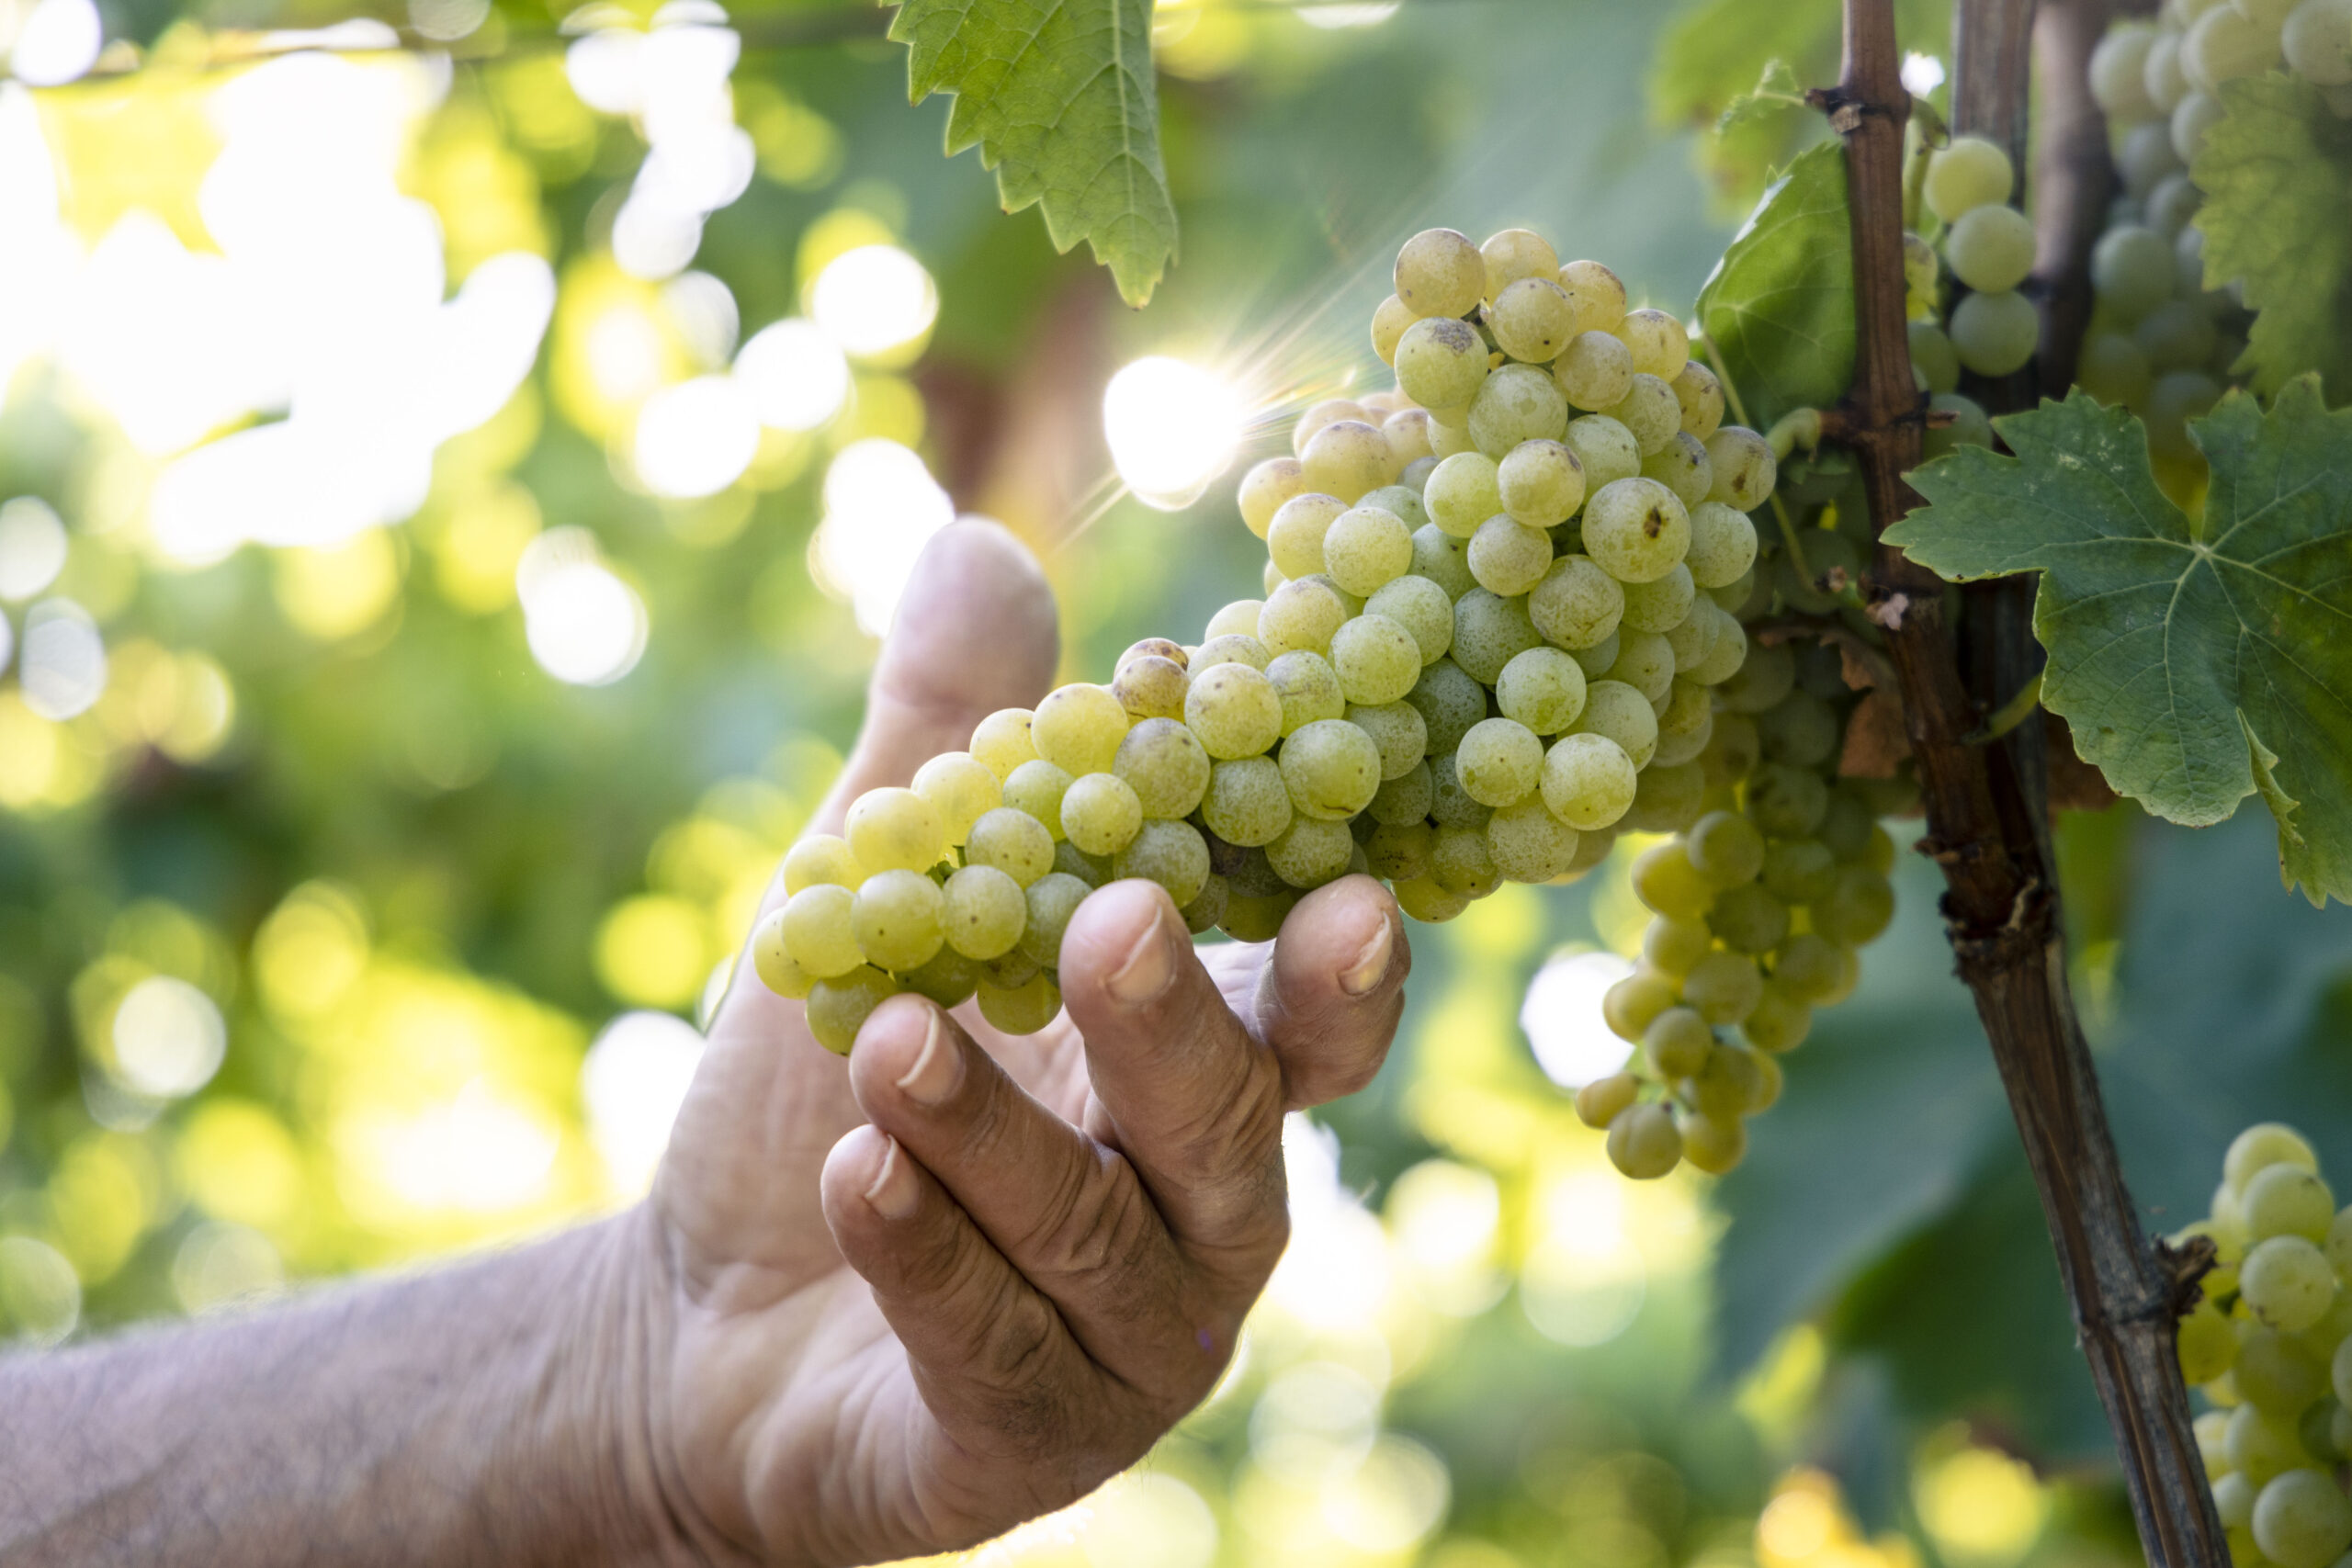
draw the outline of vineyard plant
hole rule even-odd
[[[2352,1563],[2352,1217],[2326,1179],[2352,1167],[2352,0],[917,0],[865,5],[409,0],[400,14],[0,1],[0,1332],[24,1355],[154,1316],[243,1312],[306,1283],[510,1239],[641,1197],[724,999],[763,985],[844,1058],[887,998],[928,997],[1011,1061],[1060,1018],[1063,932],[1107,884],[1149,882],[1203,946],[1274,942],[1314,889],[1363,876],[1391,888],[1415,962],[1398,1047],[1370,1089],[1288,1124],[1291,1247],[1216,1391],[1137,1468],[993,1543],[974,1562],[1771,1568],[2342,1568]],[[1063,640],[1055,683],[810,831],[899,608],[970,592],[936,565],[982,532],[1017,540],[1057,592]]]

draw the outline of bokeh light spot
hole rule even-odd
[[[1192,502],[1233,462],[1246,414],[1240,399],[1234,389],[1205,370],[1170,356],[1151,356],[1130,363],[1111,378],[1103,398],[1104,434],[1119,476],[1147,505],[1173,511]]]

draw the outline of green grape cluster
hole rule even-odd
[[[2011,162],[2000,147],[1980,138],[1959,137],[1928,157],[1920,189],[1923,203],[1942,225],[1943,251],[1917,232],[1905,235],[1909,349],[1915,378],[1939,419],[1924,433],[1923,457],[1933,458],[1962,444],[1990,446],[1992,430],[1984,409],[1958,389],[1962,368],[1990,378],[2021,369],[2035,350],[2040,314],[2019,288],[2030,269],[2035,248],[2031,225],[2022,213],[2007,204],[2016,183]],[[1942,304],[1946,271],[1969,290],[1947,316]]]
[[[2265,1122],[2245,1129],[2231,1144],[2209,1216],[2174,1237],[2177,1246],[2200,1235],[2213,1242],[2218,1262],[2202,1281],[2203,1299],[2178,1325],[2178,1355],[2184,1377],[2211,1404],[2194,1425],[2213,1496],[2237,1568],[2329,1568],[2352,1546],[2352,1506],[2339,1476],[2352,1454],[2352,1207],[2339,1211],[2309,1143],[2290,1126]]]

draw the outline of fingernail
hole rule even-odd
[[[1164,910],[1155,902],[1153,917],[1118,967],[1106,978],[1105,987],[1114,999],[1131,1009],[1146,1005],[1164,992],[1173,977],[1173,964],[1167,934]]]
[[[1385,976],[1390,961],[1394,938],[1394,923],[1385,912],[1380,917],[1378,928],[1350,965],[1340,971],[1339,982],[1343,991],[1351,997],[1362,997],[1375,987]]]
[[[945,1039],[942,1015],[934,1009],[927,1010],[927,1029],[920,1053],[906,1073],[896,1080],[897,1086],[911,1100],[927,1108],[935,1108],[948,1100],[960,1084],[963,1065],[960,1054]]]
[[[865,1201],[887,1220],[900,1221],[913,1214],[919,1197],[919,1188],[910,1162],[901,1158],[897,1140],[885,1135],[885,1156],[874,1179],[864,1193]]]

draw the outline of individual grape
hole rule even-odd
[[[1727,1174],[1743,1161],[1749,1139],[1745,1125],[1736,1115],[1716,1116],[1703,1114],[1688,1118],[1682,1125],[1683,1157],[1692,1168],[1717,1176]]]
[[[1668,573],[1648,582],[1624,584],[1624,609],[1622,625],[1629,632],[1663,635],[1682,623],[1690,613],[1695,598],[1694,577],[1685,564],[1677,563]],[[1667,673],[1672,674],[1672,661],[1669,657]]]
[[[1307,442],[1300,458],[1305,479],[1311,489],[1353,504],[1362,495],[1392,480],[1397,467],[1385,435],[1376,425],[1361,420],[1340,419],[1325,425]]]
[[[891,869],[926,871],[940,860],[948,845],[939,809],[912,789],[891,787],[866,791],[848,810],[845,834],[853,857],[870,874]]]
[[[1453,661],[1482,685],[1491,687],[1510,658],[1544,641],[1532,621],[1524,598],[1504,598],[1480,586],[1464,594],[1455,604],[1454,635],[1450,653]],[[1438,727],[1431,721],[1433,736]]]
[[[1532,366],[1507,364],[1487,376],[1469,406],[1467,428],[1477,450],[1498,459],[1525,441],[1560,439],[1567,423],[1566,399],[1548,373]]]
[[[1597,1130],[1608,1127],[1614,1118],[1636,1101],[1641,1085],[1640,1079],[1631,1073],[1620,1073],[1585,1084],[1577,1090],[1573,1102],[1577,1118],[1587,1126]]]
[[[1193,679],[1186,697],[1185,724],[1212,759],[1226,760],[1254,756],[1267,750],[1280,735],[1283,715],[1282,699],[1266,675],[1245,665],[1219,665]]]
[[[1618,656],[1602,673],[1601,682],[1632,687],[1648,706],[1654,727],[1657,705],[1664,702],[1670,691],[1676,670],[1670,643],[1662,635],[1625,629],[1620,629]],[[1647,761],[1637,758],[1640,765],[1647,767]]]
[[[1052,869],[1055,840],[1049,829],[1031,813],[1008,806],[985,814],[975,824],[965,847],[966,864],[995,867],[1012,877],[1016,884],[1025,888]]]
[[[2193,158],[2209,130],[2225,117],[2226,111],[2217,97],[2208,92],[2191,91],[2177,106],[2168,123],[2168,135],[2177,153],[2186,161]]]
[[[1415,234],[1400,248],[1394,270],[1395,296],[1418,317],[1459,317],[1478,305],[1487,282],[1486,264],[1477,246],[1458,231],[1449,229],[1431,229]]]
[[[2247,1253],[2241,1267],[2239,1288],[2242,1300],[2258,1321],[2283,1333],[2299,1333],[2318,1324],[2334,1303],[2337,1292],[2336,1276],[2322,1251],[2301,1235],[2274,1235],[2256,1243]]]
[[[2094,246],[2091,264],[2092,280],[2102,312],[2122,322],[2133,322],[2173,297],[2176,269],[2171,244],[2152,230],[2133,223],[2109,229]]]
[[[1516,360],[1547,363],[1559,355],[1566,341],[1576,314],[1572,301],[1556,281],[1556,268],[1551,268],[1546,276],[1523,276],[1505,285],[1484,311],[1482,316],[1502,351]]]
[[[779,935],[785,951],[796,965],[817,980],[832,979],[854,970],[865,960],[853,924],[854,892],[837,884],[817,884],[791,896],[784,908]]]
[[[1374,311],[1371,325],[1371,337],[1376,356],[1385,364],[1393,364],[1398,341],[1404,331],[1419,317],[1398,296],[1392,294],[1384,299]]]
[[[2186,300],[2175,300],[2160,306],[2143,318],[2133,332],[2134,342],[2143,349],[2154,372],[2199,369],[2212,359],[2218,340],[2211,313],[2200,304]]]
[[[1254,536],[1265,539],[1276,511],[1288,501],[1308,490],[1299,459],[1290,457],[1273,457],[1259,462],[1246,473],[1238,488],[1237,500],[1244,523]]]
[[[946,945],[966,957],[983,961],[1001,956],[1013,949],[1026,923],[1026,901],[1020,883],[1005,872],[990,865],[968,864],[950,875],[941,891],[939,921]]]
[[[1040,878],[1023,890],[1027,914],[1018,947],[1024,955],[1046,969],[1057,967],[1062,939],[1077,908],[1092,889],[1083,878],[1057,870]]]
[[[1809,692],[1798,688],[1758,719],[1759,736],[1767,759],[1813,768],[1826,761],[1839,741],[1839,724],[1834,710]]]
[[[1527,613],[1543,638],[1570,650],[1594,647],[1614,633],[1624,613],[1625,598],[1622,584],[1586,555],[1571,555],[1555,561],[1540,582],[1528,593]]]
[[[1186,666],[1189,657],[1182,645],[1162,637],[1146,637],[1132,644],[1118,658],[1114,670],[1123,671],[1140,660],[1157,658],[1172,662],[1181,670]]]
[[[2292,1428],[2270,1416],[2249,1403],[2231,1412],[2224,1450],[2233,1469],[2246,1477],[2250,1483],[2260,1485],[2288,1471],[2309,1462]]]
[[[2286,64],[2296,74],[2323,87],[2352,85],[2352,0],[2304,0],[2286,16],[2280,42]]]
[[[1061,819],[1067,840],[1083,852],[1097,856],[1113,855],[1135,836],[1145,817],[1136,791],[1122,778],[1112,773],[1093,773],[1074,779],[1061,802]]]
[[[1841,869],[1827,897],[1809,907],[1813,927],[1834,943],[1849,948],[1864,945],[1884,931],[1894,914],[1894,893],[1886,876],[1866,866],[1848,866]]]
[[[1689,509],[1690,541],[1684,559],[1694,583],[1700,588],[1719,588],[1733,584],[1754,565],[1758,543],[1753,523],[1741,512],[1720,502],[1705,501]]]
[[[1550,528],[1566,522],[1582,503],[1585,483],[1582,465],[1564,442],[1545,440],[1523,443],[1503,457],[1497,469],[1496,479],[1499,508],[1516,521],[1539,528]]]
[[[1959,393],[1936,393],[1929,400],[1929,412],[1951,415],[1949,423],[1930,423],[1923,435],[1923,455],[1928,457],[1939,457],[1963,445],[1989,446],[1993,438],[1989,418],[1980,404]]]
[[[782,867],[785,888],[788,896],[813,886],[831,884],[854,889],[865,876],[845,840],[831,834],[810,834],[795,842],[786,854]]]
[[[811,989],[806,1003],[806,1018],[812,1035],[820,1045],[839,1055],[848,1056],[865,1022],[882,1001],[898,993],[899,986],[888,976],[872,966],[861,965],[840,976],[819,980]]]
[[[1424,761],[1428,750],[1427,725],[1419,712],[1406,701],[1376,705],[1351,705],[1346,711],[1345,719],[1369,736],[1379,756],[1383,782],[1403,776]]]
[[[1313,438],[1329,424],[1344,420],[1368,423],[1374,416],[1360,402],[1352,399],[1336,398],[1318,400],[1302,412],[1294,423],[1292,434],[1294,452],[1304,465],[1304,453]],[[1310,483],[1306,488],[1310,490],[1317,488]]]
[[[1199,811],[1210,830],[1226,841],[1244,848],[1268,844],[1290,825],[1295,810],[1278,764],[1272,758],[1256,756],[1216,762]]]
[[[1638,371],[1632,377],[1624,396],[1603,412],[1631,433],[1639,454],[1645,457],[1663,451],[1680,430],[1680,405],[1668,382],[1656,376]]]
[[[1622,1174],[1632,1179],[1657,1179],[1670,1173],[1683,1157],[1683,1138],[1670,1112],[1657,1104],[1636,1104],[1624,1109],[1610,1122],[1606,1146],[1610,1160]]]
[[[1951,225],[1970,209],[2007,202],[2014,186],[2014,168],[2006,152],[1995,143],[1979,136],[1958,136],[1930,157],[1922,190],[1928,207],[1940,221]]]
[[[2185,171],[2186,160],[2173,143],[2169,125],[2151,123],[2133,127],[2124,138],[2116,153],[2116,165],[2129,200],[2140,203],[2143,214],[2146,199],[2164,179]]]
[[[1257,637],[1269,653],[1277,656],[1297,650],[1323,653],[1329,649],[1332,637],[1349,617],[1349,607],[1336,583],[1318,573],[1295,579],[1276,589],[1258,615]]]
[[[1611,987],[1603,996],[1602,1018],[1612,1032],[1637,1045],[1653,1021],[1675,1002],[1675,988],[1670,978],[1639,969]]]
[[[1614,665],[1621,652],[1622,637],[1620,632],[1611,632],[1608,637],[1589,648],[1569,650],[1571,657],[1587,675],[1589,681],[1604,678]]]
[[[1167,658],[1154,655],[1126,660],[1120,668],[1110,688],[1133,721],[1181,717],[1188,680],[1185,666]]]
[[[1640,474],[1665,485],[1688,508],[1704,502],[1713,487],[1712,464],[1700,439],[1678,429],[1661,449],[1645,457]]]
[[[978,989],[978,1006],[985,1021],[1006,1034],[1022,1035],[1035,1033],[1047,1027],[1061,1011],[1061,994],[1052,976],[1039,972],[1016,987],[1005,987],[983,980]]]
[[[1470,728],[1487,715],[1487,690],[1450,658],[1443,658],[1425,668],[1406,701],[1419,712],[1425,722],[1428,750],[1433,755],[1450,756]]]
[[[1319,720],[1306,725],[1288,739],[1280,752],[1279,768],[1296,811],[1305,816],[1326,820],[1348,820],[1367,807],[1380,784],[1382,769],[1377,747],[1361,728],[1340,720]]]
[[[1756,1005],[1740,1026],[1750,1044],[1762,1053],[1784,1053],[1802,1043],[1811,1028],[1811,1007],[1775,981],[1767,981]]]
[[[1222,663],[1241,663],[1263,671],[1271,661],[1272,654],[1262,642],[1253,635],[1229,633],[1209,638],[1198,647],[1189,658],[1188,668],[1193,673]]]
[[[1499,488],[1498,462],[1481,452],[1470,451],[1443,458],[1430,475],[1423,496],[1432,522],[1448,534],[1467,540],[1487,519],[1504,509]]]
[[[1611,332],[1627,344],[1636,376],[1645,375],[1669,384],[1689,361],[1689,342],[1683,326],[1673,315],[1652,308],[1629,311]]]
[[[1423,669],[1419,646],[1403,627],[1381,615],[1364,614],[1344,623],[1331,637],[1330,661],[1349,703],[1372,705],[1402,700],[1415,686]]]
[[[2293,1128],[2279,1122],[2262,1122],[2247,1127],[2233,1138],[2225,1154],[2222,1171],[2226,1184],[2242,1191],[2259,1171],[2278,1164],[2316,1174],[2319,1160],[2308,1141]]]
[[[1690,757],[1696,758],[1698,749],[1705,744],[1704,733],[1713,721],[1712,695],[1708,689],[1684,679],[1677,678],[1670,686],[1667,704],[1657,714],[1661,740],[1661,756],[1668,737],[1700,737],[1689,750]],[[1653,759],[1654,768],[1660,759]]]
[[[1522,799],[1537,787],[1544,755],[1542,740],[1529,728],[1507,717],[1487,718],[1474,726],[1461,742],[1455,758],[1457,775],[1464,789],[1476,800],[1498,808]]]
[[[1309,491],[1292,497],[1278,507],[1270,523],[1267,539],[1272,565],[1287,578],[1303,578],[1324,570],[1323,539],[1331,525],[1348,507],[1337,497]]]
[[[1376,825],[1362,842],[1371,874],[1393,881],[1407,881],[1428,874],[1433,850],[1434,831],[1425,820]]]
[[[1580,715],[1586,700],[1587,681],[1580,668],[1567,655],[1554,648],[1533,648],[1514,656],[1504,667],[1496,684],[1496,698],[1505,718],[1514,721],[1536,736],[1556,735],[1567,729]]]
[[[1766,851],[1760,877],[1765,887],[1786,903],[1809,905],[1830,895],[1837,873],[1837,863],[1828,847],[1816,840],[1783,840],[1773,841]]]
[[[1770,495],[1777,480],[1777,464],[1769,443],[1755,432],[1739,426],[1724,426],[1704,443],[1713,468],[1713,483],[1709,499],[1746,513],[1763,504]]]
[[[1694,683],[1703,686],[1716,686],[1737,673],[1747,657],[1748,647],[1744,628],[1730,613],[1719,611],[1714,620],[1716,637],[1713,647],[1696,664],[1679,671]]]
[[[1209,620],[1204,633],[1204,641],[1213,640],[1223,636],[1253,634],[1264,602],[1258,600],[1238,600],[1222,606]]]
[[[2193,220],[2201,204],[2201,194],[2185,172],[2176,172],[2159,182],[2150,194],[2145,204],[2147,224],[2166,238],[2176,237]],[[2347,38],[2352,38],[2352,20],[2346,20]]]
[[[1685,852],[1690,864],[1706,881],[1721,889],[1754,882],[1762,869],[1767,856],[1766,839],[1752,820],[1737,813],[1720,809],[1707,814],[1694,823],[1686,837]]]
[[[982,982],[1004,989],[1017,988],[1042,972],[1044,968],[1017,946],[999,958],[982,962]]]
[[[1589,683],[1585,707],[1576,723],[1575,733],[1598,735],[1617,743],[1637,770],[1647,765],[1657,746],[1657,716],[1647,698],[1635,688],[1617,680],[1604,679]]]
[[[944,945],[931,959],[899,977],[905,990],[926,997],[944,1009],[953,1009],[974,998],[983,972],[981,964]]]
[[[1295,817],[1288,828],[1264,846],[1268,863],[1286,885],[1303,890],[1315,888],[1345,874],[1356,850],[1352,836],[1346,823]]]
[[[1711,928],[1728,950],[1759,955],[1776,947],[1788,933],[1791,919],[1789,907],[1760,886],[1751,882],[1722,890],[1707,917]]]
[[[1142,878],[1161,885],[1180,909],[1201,896],[1212,870],[1209,847],[1198,829],[1187,822],[1156,819],[1146,821],[1131,841],[1114,859],[1114,874],[1120,878]]]
[[[817,979],[791,957],[785,945],[783,932],[784,908],[779,907],[765,912],[755,927],[750,942],[754,972],[768,990],[790,999],[806,998]]]
[[[1710,1023],[1721,1026],[1739,1025],[1754,1012],[1763,997],[1764,984],[1754,959],[1744,954],[1718,951],[1699,961],[1684,979],[1681,988],[1683,1001],[1700,1012]]]
[[[1434,461],[1430,433],[1430,418],[1427,411],[1409,407],[1388,414],[1380,426],[1388,451],[1392,473],[1391,481],[1359,498],[1363,503],[1380,503],[1394,511],[1396,506],[1374,501],[1382,492],[1404,488],[1398,482],[1419,461]],[[1408,491],[1418,500],[1419,491],[1417,488]],[[1410,517],[1407,522],[1418,525]]]
[[[918,967],[937,953],[944,940],[941,886],[921,872],[897,869],[882,871],[868,878],[853,896],[851,918],[852,932],[866,961],[885,970],[901,974]]]
[[[1571,422],[1564,439],[1585,470],[1588,499],[1614,481],[1638,476],[1642,451],[1631,431],[1607,413],[1591,413]]]
[[[990,714],[975,728],[969,751],[1002,781],[1017,767],[1037,756],[1032,737],[1033,710],[1009,707]]]
[[[2145,80],[2146,57],[2156,38],[2155,28],[2143,23],[2126,22],[2111,28],[2092,51],[2087,69],[2087,82],[2093,98],[2109,118],[2127,122],[2144,118],[2154,112]]]
[[[1726,400],[1720,381],[1712,370],[1695,361],[1688,362],[1670,382],[1681,410],[1681,430],[1702,443],[1720,426]]]
[[[2352,1506],[2333,1477],[2317,1470],[2298,1468],[2285,1472],[2263,1486],[2253,1509],[2251,1526],[2254,1540],[2265,1558],[2283,1568],[2327,1568],[2352,1545]]]
[[[2327,1184],[2312,1172],[2282,1163],[2259,1171],[2240,1188],[2243,1220],[2250,1240],[2258,1242],[2274,1237],[2294,1235],[2315,1243],[2326,1239],[2336,1209]]]
[[[1944,255],[1955,276],[1972,290],[1993,294],[2016,289],[2032,270],[2036,241],[2031,222],[2018,209],[2003,205],[1986,205],[1965,212],[1944,237]]]
[[[1507,598],[1524,594],[1540,581],[1552,562],[1553,549],[1550,536],[1544,529],[1524,525],[1505,514],[1498,514],[1482,525],[1470,541],[1467,558],[1474,578],[1487,591]]]
[[[1357,506],[1333,520],[1323,540],[1325,571],[1340,589],[1361,597],[1368,596],[1409,570],[1412,557],[1411,533],[1399,516],[1376,507]]]
[[[1521,279],[1555,277],[1559,269],[1558,258],[1551,243],[1531,230],[1514,228],[1501,231],[1489,237],[1480,248],[1484,272],[1483,289],[1486,299],[1498,299],[1503,291]]]
[[[1449,457],[1476,450],[1466,426],[1467,407],[1446,411],[1447,419],[1432,412],[1427,430],[1431,453],[1438,461]]]
[[[1373,819],[1383,827],[1419,823],[1429,816],[1432,802],[1433,787],[1430,767],[1425,758],[1397,775],[1385,779],[1366,810]]]
[[[1491,895],[1502,883],[1502,874],[1495,863],[1486,833],[1486,822],[1476,826],[1441,826],[1434,834],[1430,855],[1430,875],[1441,887],[1478,899]]]
[[[1963,366],[1980,375],[1996,377],[2018,371],[2031,358],[2037,344],[2040,325],[2038,313],[2026,297],[2012,291],[1996,294],[1973,293],[1963,299],[1952,312],[1949,329],[1956,351]]]
[[[1337,674],[1323,655],[1305,649],[1279,654],[1265,669],[1282,705],[1282,734],[1286,736],[1312,722],[1343,716],[1346,705]],[[1183,813],[1162,813],[1180,816]]]
[[[1579,732],[1562,737],[1545,754],[1539,787],[1547,808],[1569,826],[1588,834],[1611,826],[1626,814],[1636,795],[1638,770],[1626,750],[1614,740],[1601,734]]]
[[[1385,617],[1403,627],[1418,646],[1424,667],[1447,653],[1453,636],[1453,604],[1442,586],[1425,578],[1407,573],[1384,585],[1367,598],[1363,613]]]
[[[1487,852],[1498,875],[1509,881],[1529,884],[1547,883],[1566,874],[1575,860],[1579,834],[1550,813],[1538,795],[1530,794],[1526,798],[1498,809],[1490,818],[1486,830]]]
[[[1612,407],[1625,396],[1634,372],[1632,353],[1622,339],[1606,331],[1588,331],[1573,338],[1553,364],[1554,377],[1570,405],[1577,409],[1597,412]]]
[[[1070,773],[1040,758],[1015,770],[1003,787],[1006,805],[1036,819],[1057,841],[1065,836],[1060,816],[1061,803],[1072,781]],[[1247,669],[1243,665],[1219,668]]]
[[[1684,558],[1690,540],[1688,512],[1671,491],[1655,480],[1636,477],[1617,480],[1602,488],[1586,505],[1583,533],[1587,554],[1608,573],[1626,583],[1646,582],[1665,575]]]
[[[1951,392],[1957,389],[1961,367],[1950,339],[1939,323],[1931,321],[1911,321],[1906,327],[1910,359],[1930,392]]]
[[[1420,320],[1407,329],[1398,343],[1394,362],[1399,387],[1421,407],[1464,415],[1488,378],[1488,353],[1484,340],[1474,327],[1452,317],[1442,316]],[[1437,434],[1432,430],[1432,450],[1437,448]]]
[[[1626,295],[1623,283],[1611,270],[1597,261],[1577,260],[1562,265],[1557,276],[1577,310],[1577,331],[1607,331],[1615,326],[1625,313]]]
[[[1644,934],[1643,964],[1679,979],[1713,950],[1713,935],[1702,921],[1659,919],[1652,920]]]
[[[2229,5],[2215,5],[2190,25],[2182,47],[2182,65],[2186,77],[2200,93],[2214,94],[2222,81],[2261,73],[2281,62],[2282,29],[2278,24],[2254,21]]]

